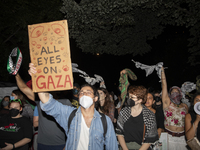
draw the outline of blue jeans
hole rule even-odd
[[[37,150],[63,150],[64,146],[65,148],[65,144],[63,145],[45,145],[38,143],[38,145]]]

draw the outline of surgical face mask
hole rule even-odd
[[[130,98],[128,98],[127,103],[128,106],[131,107],[135,106],[135,101]]]
[[[14,100],[15,99],[14,96],[10,96],[10,100]]]
[[[2,103],[3,107],[5,107],[9,105],[9,101],[3,101]]]
[[[16,117],[19,113],[20,111],[17,109],[12,108],[11,110],[10,108],[10,113],[11,117]]]
[[[80,99],[79,101],[81,106],[86,109],[90,107],[93,103],[93,99],[91,97],[83,95]]]
[[[73,89],[73,95],[77,95],[79,91],[77,89]]]

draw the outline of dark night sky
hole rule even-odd
[[[94,77],[94,74],[100,75],[104,78],[108,91],[116,91],[119,84],[119,74],[122,69],[127,68],[131,69],[138,77],[138,81],[131,81],[129,80],[132,85],[143,85],[148,88],[148,87],[152,87],[156,89],[161,89],[161,85],[158,77],[155,71],[147,77],[145,71],[135,67],[135,64],[130,60],[134,59],[134,60],[147,65],[154,65],[160,62],[164,62],[164,66],[169,68],[165,70],[168,84],[168,88],[172,86],[176,85],[180,87],[184,81],[188,81],[196,83],[196,77],[199,73],[200,66],[191,66],[187,63],[189,54],[188,52],[187,41],[188,33],[187,29],[180,27],[167,27],[162,34],[152,41],[148,41],[152,48],[152,50],[142,56],[133,56],[131,55],[117,56],[105,54],[99,55],[99,56],[88,53],[84,53],[78,48],[76,46],[75,40],[71,39],[70,40],[71,58],[73,63],[77,63],[79,65],[79,69],[86,72],[90,77]],[[26,70],[23,68],[29,64],[22,64],[21,68],[19,72],[22,77],[27,82],[30,78]],[[80,84],[86,83],[82,77],[79,77],[78,73],[73,73],[74,81]],[[10,81],[15,82],[14,76],[13,78],[12,76]],[[99,86],[98,82],[95,86]],[[28,57],[23,59],[29,59]]]
[[[135,67],[135,64],[131,60],[133,59],[147,65],[154,65],[160,62],[164,62],[164,66],[169,68],[166,71],[166,75],[168,83],[168,88],[175,85],[180,86],[184,81],[196,82],[196,77],[199,73],[198,69],[199,66],[192,67],[187,63],[189,54],[187,50],[188,49],[187,44],[188,30],[182,27],[167,27],[163,33],[158,38],[153,40],[149,42],[152,47],[151,51],[142,56],[137,56],[133,57],[132,55],[117,56],[104,54],[98,56],[90,54],[82,53],[80,49],[76,48],[73,40],[71,40],[71,52],[72,62],[78,64],[80,69],[86,72],[89,76],[94,77],[94,74],[98,74],[104,78],[108,91],[116,91],[119,84],[119,73],[122,69],[127,68],[131,69],[137,76],[139,80],[129,82],[132,84],[139,85],[143,85],[148,88],[148,87],[152,87],[156,89],[161,89],[161,85],[158,77],[155,70],[150,76],[146,77],[146,73],[145,71]],[[75,82],[81,83],[85,80],[78,76],[78,73],[74,73],[74,78]],[[98,84],[95,85],[99,86]]]

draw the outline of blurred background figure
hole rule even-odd
[[[156,112],[156,108],[155,99],[153,93],[148,92],[147,96],[147,100],[145,104],[145,106],[155,114]]]
[[[0,112],[0,116],[4,115],[8,115],[9,113],[9,109],[8,105],[9,107],[10,96],[6,96],[2,99],[1,103]]]
[[[79,107],[79,101],[78,96],[80,89],[80,87],[78,83],[74,83],[73,86],[73,97],[71,101],[72,105],[77,108]]]

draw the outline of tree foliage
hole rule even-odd
[[[27,71],[29,61],[28,57],[29,55],[28,36],[27,25],[58,20],[65,18],[68,20],[70,37],[76,40],[77,46],[82,49],[83,52],[98,53],[104,53],[116,55],[121,55],[130,54],[134,56],[138,55],[142,55],[150,51],[152,47],[147,43],[162,33],[166,25],[180,26],[184,26],[189,29],[190,33],[188,50],[191,54],[189,57],[189,63],[193,65],[200,63],[197,58],[200,54],[200,29],[200,2],[196,0],[117,0],[49,0],[36,0],[32,1],[22,0],[1,0],[0,3],[1,8],[0,11],[1,14],[0,19],[1,24],[0,29],[0,50],[4,57],[1,56],[0,63],[3,68],[1,73],[0,78],[5,80],[9,79],[8,73],[5,69],[8,56],[14,47],[18,46],[21,50],[26,59],[23,59],[22,68],[23,68],[24,63]]]
[[[0,17],[0,23],[1,21],[0,30],[0,51],[2,55],[3,53],[3,57],[1,56],[0,62],[1,66],[1,70],[0,79],[4,79],[4,81],[9,80],[8,71],[7,73],[6,66],[7,60],[10,53],[13,48],[18,47],[20,48],[24,57],[22,65],[20,70],[24,70],[23,69],[24,66],[26,71],[28,70],[28,65],[30,61],[29,57],[28,34],[28,30],[27,26],[33,24],[52,21],[63,19],[63,15],[59,10],[62,4],[61,1],[55,0],[41,0],[43,1],[37,0],[32,1],[22,0],[15,0],[17,1],[9,0],[1,0],[0,3],[1,8],[0,11],[1,16]]]
[[[191,54],[188,61],[193,65],[199,62],[194,58],[200,54],[199,48],[200,44],[199,35],[200,7],[200,2],[196,0],[148,0],[83,0],[78,1],[70,0],[63,0],[63,6],[60,10],[65,14],[65,18],[68,20],[70,36],[76,40],[78,46],[81,48],[83,52],[100,53],[105,53],[117,55],[131,54],[134,56],[139,54],[141,55],[151,50],[151,46],[146,43],[162,33],[163,29],[166,25],[183,26],[190,29],[189,50]]]

